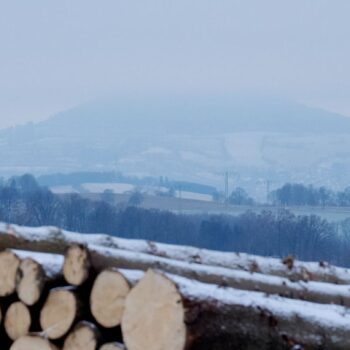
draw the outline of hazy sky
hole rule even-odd
[[[148,0],[144,1],[122,0],[66,0],[57,1],[37,0],[26,1],[10,0],[1,0],[0,8],[0,127],[22,122],[44,118],[55,112],[77,104],[109,94],[159,94],[186,93],[190,94],[233,93],[239,91],[275,94],[350,115],[350,26],[349,22],[350,0],[241,0]]]

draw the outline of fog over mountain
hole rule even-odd
[[[267,179],[272,185],[287,181],[319,184],[337,188],[349,185],[346,174],[350,167],[350,118],[281,99],[268,97],[235,96],[225,97],[175,97],[122,99],[118,98],[89,103],[60,113],[39,124],[30,124],[0,131],[0,165],[2,174],[6,175],[28,171],[38,174],[58,171],[63,172],[83,170],[115,170],[130,174],[139,175],[167,176],[174,179],[196,181],[221,186],[224,172],[230,171],[231,181],[246,187],[256,194],[262,196]]]

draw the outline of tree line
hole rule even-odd
[[[135,195],[133,201],[116,205],[105,196],[105,200],[90,200],[77,194],[55,195],[47,188],[39,186],[34,177],[29,174],[4,181],[0,185],[0,220],[28,226],[54,225],[69,230],[88,233],[101,232],[128,238],[138,238],[176,244],[192,245],[204,248],[252,253],[267,256],[283,257],[289,255],[305,260],[326,260],[342,266],[350,266],[350,219],[336,225],[314,215],[308,216],[297,216],[287,210],[282,209],[276,213],[265,211],[258,213],[249,211],[238,216],[200,214],[192,215],[178,214],[166,211],[139,208]]]
[[[350,186],[342,191],[334,191],[323,186],[321,187],[315,187],[311,185],[307,186],[302,184],[294,183],[286,183],[286,184],[270,193],[270,199],[274,205],[297,206],[341,206],[345,207],[350,206]]]

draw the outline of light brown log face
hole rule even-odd
[[[103,345],[98,349],[101,350],[124,350],[126,349],[123,344],[117,343],[108,343]]]
[[[87,279],[89,275],[90,266],[91,266],[89,254],[88,249],[81,245],[73,245],[69,247],[65,255],[63,270],[64,277],[68,283],[74,286],[79,286],[84,283]]]
[[[16,289],[19,299],[29,306],[34,305],[40,299],[42,291],[44,287],[46,279],[45,273],[43,267],[38,263],[32,259],[28,258],[23,260],[22,260],[17,271]]]
[[[100,273],[96,279],[93,286],[90,298],[91,312],[98,323],[105,328],[112,328],[120,325],[124,309],[125,299],[130,290],[129,284],[119,271],[111,270],[105,270]]]
[[[10,349],[11,350],[58,350],[58,348],[45,339],[37,336],[24,336],[15,341],[12,345]]]
[[[92,324],[85,322],[80,322],[74,329],[67,337],[64,343],[63,350],[96,350],[98,344],[97,335],[97,331],[96,327]]]
[[[50,339],[58,339],[64,336],[70,329],[77,315],[78,309],[77,300],[74,294],[71,290],[62,288],[63,289],[57,289],[50,291],[49,295],[41,311],[40,318],[40,324],[46,337]]]
[[[184,323],[185,313],[181,296],[174,283],[162,275],[151,270],[149,270],[135,287],[131,291],[126,299],[125,309],[122,321],[122,331],[125,344],[128,350],[142,350],[146,349],[159,350],[184,350],[187,336],[185,322]]]
[[[21,302],[18,302],[11,304],[5,315],[4,324],[5,330],[10,339],[15,340],[19,338],[28,334],[31,326],[31,321],[32,323],[30,312],[26,306],[26,305]]]
[[[20,259],[11,251],[4,251],[0,253],[0,297],[4,297],[10,295],[15,292],[16,284],[16,275],[17,269],[20,263]]]

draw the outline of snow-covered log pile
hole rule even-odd
[[[63,231],[56,228],[28,228],[0,223],[0,348],[15,350],[63,349],[112,350],[160,350],[291,349],[350,349],[350,274],[347,270],[324,263],[306,263],[294,261],[290,256],[282,260],[232,253],[225,253],[142,241],[128,240],[102,235],[86,235]]]

